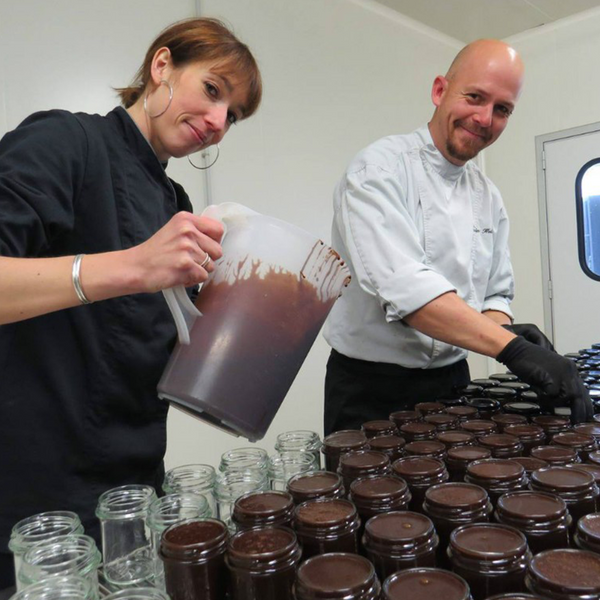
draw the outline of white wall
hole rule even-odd
[[[516,278],[516,297],[513,307],[518,321],[536,323],[543,328],[543,292],[536,176],[535,136],[594,122],[600,121],[600,80],[598,76],[597,58],[600,54],[600,9],[593,9],[575,17],[535,29],[507,40],[522,54],[526,68],[524,91],[506,131],[497,143],[486,151],[486,169],[489,176],[500,187],[511,221],[510,245]]]
[[[256,54],[264,80],[264,101],[257,115],[231,129],[221,146],[221,156],[211,173],[214,202],[235,201],[296,224],[329,241],[332,216],[332,190],[352,156],[369,143],[387,134],[408,132],[427,121],[433,111],[428,92],[435,75],[444,71],[462,44],[369,1],[345,0],[202,0],[202,15],[224,18]],[[277,432],[305,428],[322,433],[323,385],[329,348],[321,336],[311,351],[266,438],[257,444],[271,452]],[[216,464],[221,453],[226,449],[248,444],[171,410],[167,467],[192,461]]]

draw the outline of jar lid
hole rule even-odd
[[[525,382],[519,381],[508,381],[506,382],[502,382],[502,387],[507,389],[511,389],[519,393],[522,393],[530,390],[531,386]]]
[[[575,450],[567,447],[553,446],[538,446],[531,449],[531,456],[544,460],[551,464],[554,463],[566,464],[577,460],[577,454]]]
[[[489,459],[478,460],[469,464],[467,468],[467,473],[472,476],[481,479],[512,480],[524,476],[524,470],[523,466],[516,462],[506,459],[497,459],[491,458]]]
[[[426,516],[422,514],[410,511],[393,511],[372,516],[366,523],[365,529],[370,537],[391,542],[401,542],[405,541],[431,537],[434,532],[434,527],[432,521]]]
[[[399,436],[395,435],[385,435],[381,436],[378,436],[369,440],[369,445],[371,449],[380,451],[400,449],[403,448],[406,443],[405,439]]]
[[[577,524],[577,533],[586,539],[593,540],[596,544],[600,543],[600,513],[591,513],[580,518]]]
[[[518,381],[518,377],[516,375],[506,372],[508,373],[498,373],[492,374],[488,377],[491,379],[502,382],[517,381]]]
[[[594,448],[595,444],[594,438],[590,435],[573,431],[568,431],[555,434],[552,439],[553,444],[582,449],[588,447]]]
[[[289,480],[287,485],[288,489],[291,493],[328,493],[336,491],[342,485],[342,481],[340,475],[336,473],[324,471],[315,471],[311,472],[298,474]]]
[[[588,458],[588,462],[596,464],[600,464],[600,451],[594,451],[589,453]]]
[[[494,423],[507,426],[510,425],[523,424],[527,423],[527,419],[525,416],[513,413],[509,414],[501,413],[503,414],[492,415],[491,419]]]
[[[291,509],[293,505],[293,498],[289,493],[282,491],[259,491],[257,492],[250,492],[242,496],[235,501],[234,508],[234,512],[240,511],[249,515],[262,515],[267,516]]]
[[[466,600],[471,597],[469,587],[464,579],[452,572],[434,568],[414,568],[404,570],[394,573],[385,580],[383,587],[383,599],[388,600],[404,600],[408,598],[412,600],[430,600],[434,598],[444,598],[444,600]]]
[[[519,447],[521,443],[518,437],[505,433],[493,433],[485,435],[479,437],[479,443],[483,446],[495,449],[508,448],[514,448]]]
[[[325,452],[329,449],[335,450],[357,448],[364,446],[367,442],[366,434],[359,430],[341,430],[330,434],[323,439],[323,451]]]
[[[451,430],[449,431],[444,431],[436,433],[436,439],[440,442],[447,446],[454,446],[470,444],[474,441],[476,436],[472,432]]]
[[[584,489],[593,485],[595,481],[594,476],[585,471],[574,468],[569,468],[561,466],[552,466],[537,470],[532,473],[531,480],[532,485],[537,485],[541,487],[557,491],[557,492]]]
[[[595,478],[596,483],[600,483],[600,465],[595,464],[591,463],[572,463],[564,466],[567,468],[583,470],[591,474]]]
[[[570,422],[568,418],[563,416],[555,415],[537,415],[532,417],[532,422],[537,425],[541,426],[542,428],[547,427],[563,427],[570,427]]]
[[[451,407],[454,407],[464,405],[466,402],[466,398],[463,396],[459,396],[455,397],[450,397],[438,398],[437,401],[445,406],[446,410]]]
[[[371,450],[355,450],[344,454],[340,459],[340,473],[346,468],[382,468],[389,464],[390,460],[388,456],[382,452]]]
[[[465,405],[458,406],[453,406],[446,409],[446,413],[451,415],[455,415],[459,417],[467,417],[476,415],[478,411],[476,407]]]
[[[403,496],[407,490],[407,484],[403,479],[390,475],[383,475],[381,476],[365,477],[357,479],[351,483],[350,489],[352,496],[357,497],[373,499],[384,498],[394,498]]]
[[[531,576],[535,581],[540,583],[543,587],[556,592],[563,596],[590,594],[597,596],[600,592],[600,556],[592,552],[573,549],[555,549],[540,552],[531,559],[528,570]]]
[[[449,459],[464,461],[466,460],[471,461],[486,459],[491,457],[491,449],[478,446],[457,446],[449,449],[447,455]]]
[[[435,414],[430,414],[425,416],[424,419],[425,422],[435,425],[436,427],[441,426],[449,426],[458,422],[458,418],[457,416],[445,413],[437,413]]]
[[[536,458],[529,456],[524,457],[512,457],[511,460],[517,462],[523,466],[527,474],[529,475],[534,471],[541,468],[549,466],[549,465],[546,461]]]
[[[432,413],[441,412],[445,409],[444,405],[438,402],[420,402],[415,404],[414,409],[418,412],[422,414],[427,414]]]
[[[432,486],[426,490],[425,495],[426,502],[433,506],[443,508],[461,508],[463,509],[481,506],[485,506],[488,501],[488,495],[485,489],[477,485],[459,482],[444,483]]]
[[[496,387],[492,387],[485,389],[485,393],[489,398],[496,399],[500,399],[505,400],[517,397],[517,392],[513,389],[508,388],[506,387],[498,386]]]
[[[521,400],[522,400],[538,404],[539,397],[537,393],[531,390],[521,391],[520,396]]]
[[[581,423],[573,426],[573,430],[582,433],[589,435],[597,439],[600,437],[600,423]]]
[[[505,433],[520,438],[539,437],[544,435],[544,430],[540,426],[533,424],[519,424],[515,425],[511,425],[505,428]]]
[[[473,384],[469,384],[464,386],[459,386],[455,388],[455,391],[460,394],[469,397],[480,395],[483,391],[484,388],[481,386]]]
[[[346,598],[356,594],[362,594],[369,591],[372,586],[377,585],[374,569],[370,561],[360,555],[347,553],[328,553],[312,557],[300,564],[296,576],[296,589],[304,589],[318,598]]]
[[[476,419],[472,420],[466,421],[460,424],[461,429],[471,432],[475,433],[476,435],[493,432],[497,430],[497,426],[492,420]]]
[[[339,523],[348,521],[356,516],[356,508],[350,501],[343,499],[320,499],[310,500],[298,505],[295,512],[296,520],[309,526],[322,526],[335,525]]]
[[[535,491],[516,491],[503,494],[498,500],[497,505],[497,511],[512,517],[523,519],[555,519],[560,517],[566,513],[567,509],[565,501],[554,494],[550,493]]]
[[[484,388],[494,387],[498,385],[498,381],[493,379],[485,378],[480,378],[476,379],[472,379],[471,384],[480,386]]]
[[[459,527],[451,533],[450,544],[453,551],[477,559],[489,560],[500,559],[507,559],[523,555],[527,550],[527,541],[523,533],[512,527],[500,524],[474,523]]]
[[[511,413],[528,416],[532,416],[538,414],[541,410],[540,405],[532,402],[518,401],[513,402],[508,402],[503,406],[503,410],[507,413]]]
[[[365,432],[367,436],[372,435],[376,435],[382,432],[390,433],[396,431],[397,431],[397,426],[393,421],[389,420],[373,420],[365,422],[361,425],[361,429]]]
[[[430,456],[436,456],[445,454],[446,447],[443,443],[435,440],[424,440],[407,443],[404,449],[407,455]]]
[[[393,412],[389,415],[390,420],[395,422],[398,420],[402,420],[407,422],[410,421],[421,420],[421,414],[414,410],[401,410]]]
[[[230,539],[228,545],[228,553],[230,557],[253,557],[266,559],[270,559],[287,554],[297,545],[297,539],[295,534],[291,529],[275,527],[266,527],[262,528],[254,528],[239,532]]]
[[[483,412],[493,413],[500,411],[501,405],[499,401],[492,398],[472,397],[467,401],[469,405],[478,409],[478,411]]]
[[[423,456],[409,456],[400,458],[393,463],[392,467],[394,471],[402,477],[410,478],[417,476],[437,476],[445,471],[444,463],[440,460],[435,458]]]

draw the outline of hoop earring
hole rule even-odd
[[[187,158],[189,162],[195,169],[200,170],[206,170],[212,167],[217,161],[219,157],[220,153],[220,148],[219,144],[216,145],[217,151],[217,155],[216,157],[209,165],[201,167],[193,163],[189,155],[188,154]],[[202,151],[201,150],[201,155],[203,159],[206,155],[206,149]]]
[[[145,94],[143,104],[143,108],[149,118],[153,119],[158,117],[164,114],[169,108],[172,101],[174,92],[172,87],[170,83],[164,79],[160,79],[160,85],[166,85],[169,90],[169,99],[166,107],[160,112],[156,114],[152,115],[148,112],[147,104],[147,100],[149,95],[149,91]]]

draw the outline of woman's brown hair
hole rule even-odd
[[[157,50],[163,47],[169,48],[174,68],[179,68],[194,62],[213,62],[218,73],[235,78],[237,84],[244,86],[248,92],[245,104],[242,108],[242,118],[246,118],[254,113],[259,106],[262,94],[262,82],[257,63],[248,47],[237,39],[230,29],[219,20],[210,18],[193,18],[178,22],[163,30],[150,46],[142,64],[130,86],[117,89],[123,105],[127,108],[133,105],[140,97],[150,80],[152,60]]]

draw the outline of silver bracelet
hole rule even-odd
[[[83,290],[81,285],[80,276],[81,262],[84,254],[77,254],[74,259],[72,269],[72,281],[74,289],[79,300],[83,304],[88,304],[93,303],[86,296]]]

